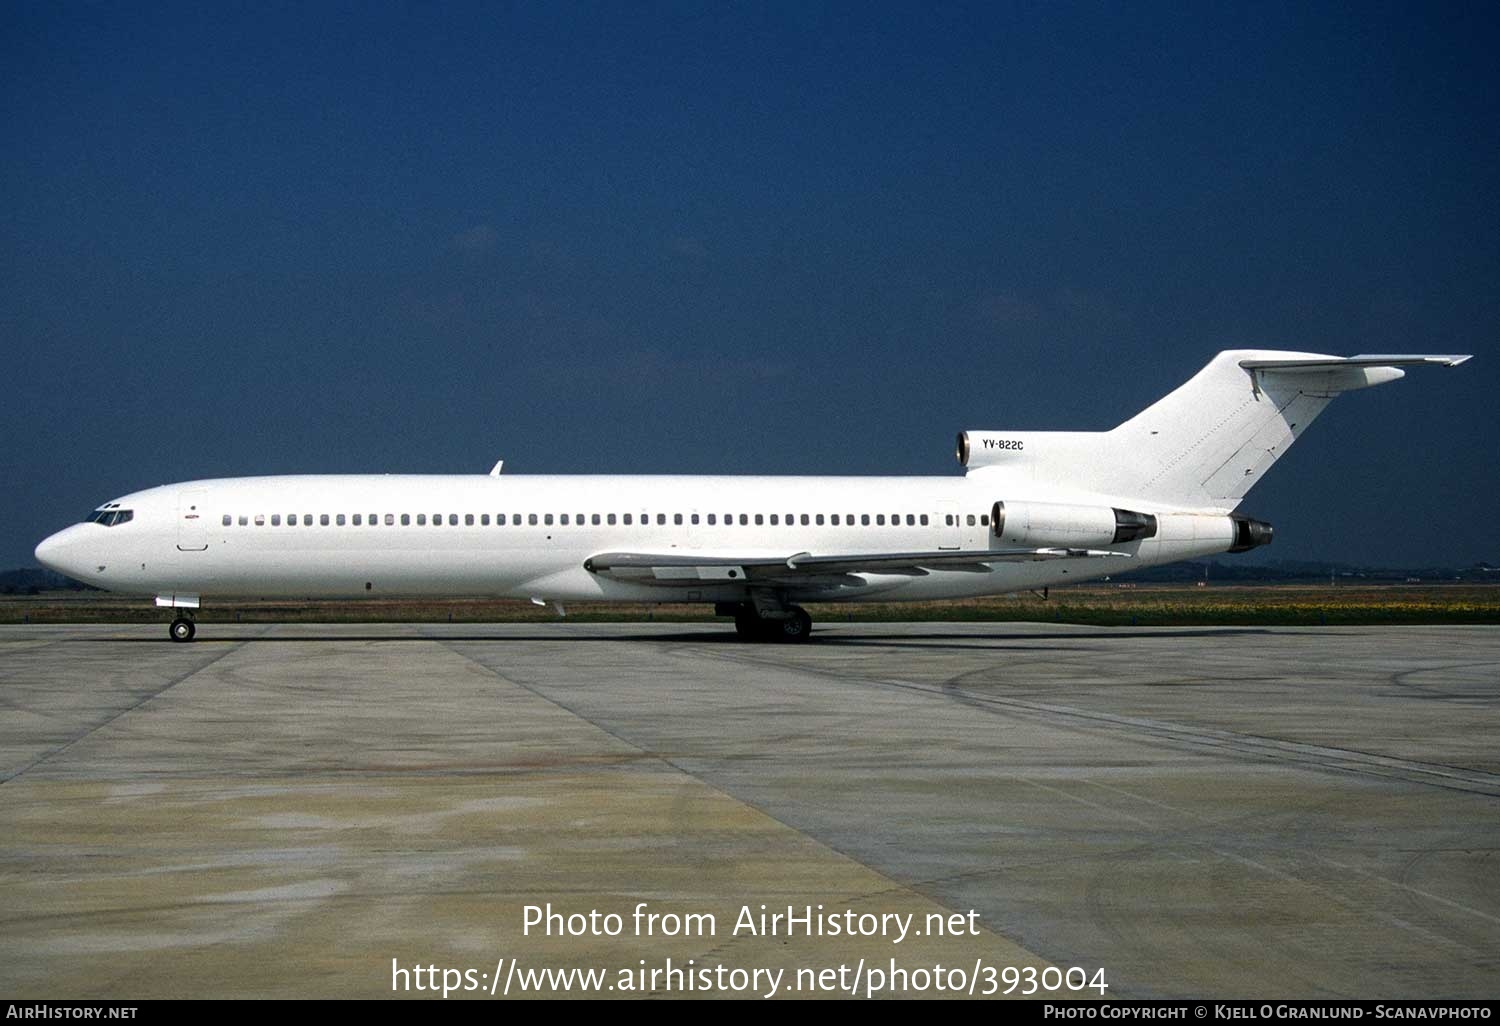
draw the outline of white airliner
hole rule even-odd
[[[156,596],[156,605],[175,609],[170,638],[188,642],[196,634],[191,612],[207,597],[494,596],[554,603],[581,601],[712,603],[748,639],[805,640],[812,627],[802,602],[951,599],[1030,589],[1216,553],[1244,551],[1271,542],[1271,525],[1234,513],[1243,497],[1334,396],[1403,377],[1402,365],[1458,365],[1469,356],[1387,355],[1340,357],[1295,352],[1242,350],[1221,352],[1189,382],[1108,432],[966,431],[957,436],[963,477],[554,476],[485,475],[445,476],[285,476],[201,480],[152,488],[115,499],[38,545],[35,558],[49,568],[108,591]]]

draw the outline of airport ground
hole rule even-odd
[[[0,993],[23,997],[388,996],[393,962],[494,971],[500,958],[531,968],[678,966],[787,969],[886,964],[1103,969],[1112,996],[1494,997],[1500,966],[1500,627],[1102,627],[1044,623],[823,623],[809,645],[741,645],[723,624],[514,623],[510,624],[204,624],[194,645],[170,644],[161,625],[14,625],[0,632]],[[761,905],[926,916],[977,911],[978,935],[844,938],[732,935],[739,909]],[[641,902],[657,913],[714,913],[715,936],[544,937],[523,932],[525,905],[628,914]]]
[[[1500,584],[1422,581],[1390,582],[1347,581],[1334,584],[1229,584],[1100,582],[970,600],[912,603],[809,604],[815,622],[1045,622],[1121,626],[1471,624],[1500,624]],[[212,601],[196,615],[201,622],[285,623],[409,622],[499,623],[544,622],[558,619],[553,608],[515,600],[424,600],[380,598],[340,601],[239,599]],[[0,624],[165,622],[169,617],[140,598],[92,591],[59,591],[30,595],[0,595]],[[568,618],[578,622],[714,622],[708,605],[589,604],[566,606]]]

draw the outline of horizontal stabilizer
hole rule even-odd
[[[1344,367],[1393,367],[1407,365],[1432,365],[1452,367],[1471,359],[1471,355],[1377,354],[1361,354],[1345,358],[1321,356],[1298,358],[1245,359],[1238,362],[1241,367],[1252,370],[1303,371],[1313,371]]]

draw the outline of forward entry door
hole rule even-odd
[[[200,490],[185,490],[179,493],[178,502],[178,519],[177,546],[179,550],[187,552],[207,550],[206,521],[206,514],[203,507],[207,492]]]

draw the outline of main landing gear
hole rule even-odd
[[[172,642],[189,642],[194,639],[196,631],[194,621],[185,617],[180,616],[173,620],[169,628],[169,632]]]
[[[810,637],[812,626],[811,616],[801,606],[791,605],[757,608],[756,603],[724,603],[716,606],[716,615],[734,616],[736,632],[740,639],[746,641],[785,642],[804,642]]]

